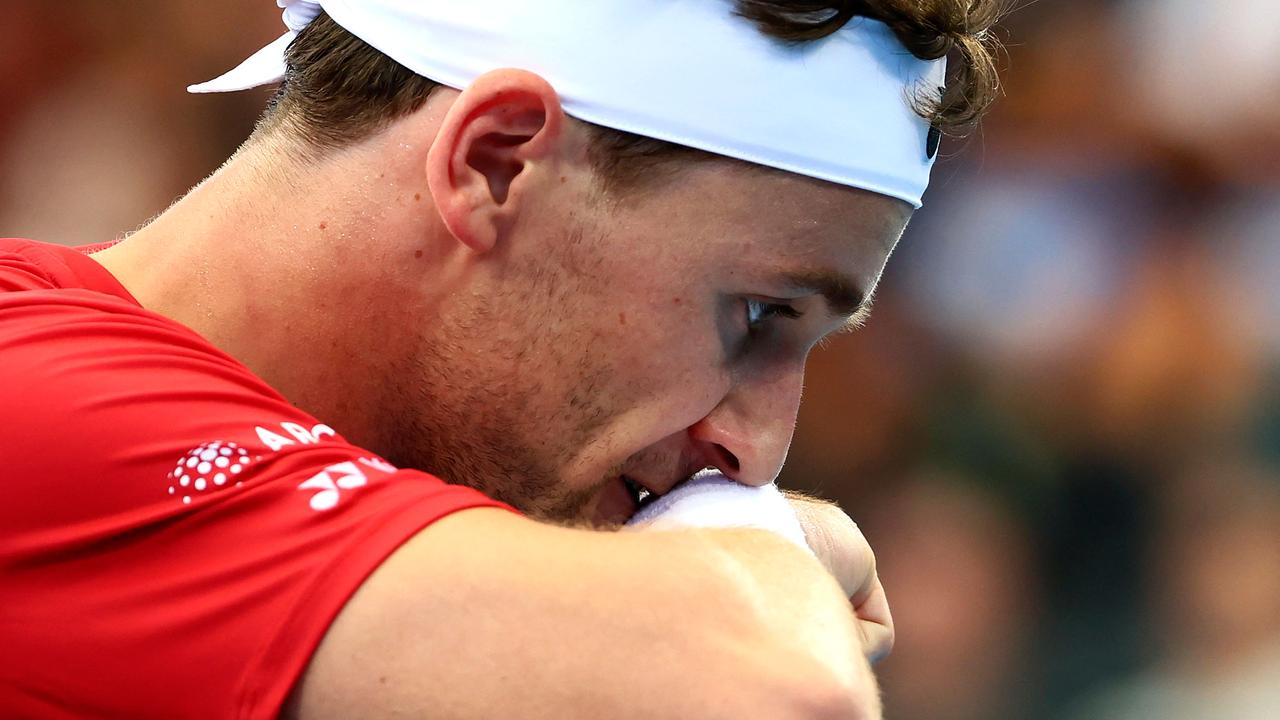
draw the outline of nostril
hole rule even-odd
[[[713,445],[714,451],[716,453],[718,462],[715,464],[726,474],[736,475],[740,469],[740,464],[737,456],[723,446],[717,443]]]

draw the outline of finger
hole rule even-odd
[[[861,602],[853,601],[855,611],[860,619],[879,624],[891,629],[893,628],[893,621],[891,612],[883,586],[877,575],[873,581],[869,590]]]
[[[862,641],[863,654],[872,665],[878,663],[888,656],[892,650],[894,642],[894,633],[888,628],[879,624],[858,620],[858,626]]]
[[[878,577],[872,582],[872,588],[861,604],[854,604],[854,610],[858,620],[859,628],[864,640],[864,652],[873,663],[880,661],[890,653],[895,641],[895,629],[886,594]]]
[[[875,556],[859,527],[850,519],[845,518],[855,541],[846,543],[842,549],[842,554],[845,568],[842,576],[852,582],[849,597],[855,608],[860,607],[867,603],[876,591],[883,597],[883,589],[880,585],[877,573]]]

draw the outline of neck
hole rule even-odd
[[[354,441],[371,440],[377,392],[361,392],[361,386],[378,382],[378,367],[396,338],[380,337],[378,323],[370,322],[373,309],[394,307],[407,313],[421,308],[421,270],[412,276],[414,249],[395,245],[395,238],[414,238],[408,218],[429,214],[402,202],[410,178],[399,178],[366,158],[368,150],[344,151],[302,167],[278,148],[256,140],[152,223],[115,246],[94,256],[130,290],[143,306],[190,327],[253,371],[297,406],[320,417]],[[381,204],[371,203],[372,198],[401,198]]]

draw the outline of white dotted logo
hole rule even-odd
[[[250,457],[247,450],[232,442],[214,441],[194,448],[179,460],[174,469],[166,476],[171,483],[167,492],[173,496],[181,495],[182,504],[190,504],[194,495],[232,484],[239,487],[242,483],[235,478],[260,457]]]

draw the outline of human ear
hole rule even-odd
[[[445,225],[456,239],[478,252],[486,252],[495,245],[503,231],[526,203],[527,187],[538,169],[553,165],[561,148],[565,118],[558,96],[546,80],[528,71],[504,69],[487,72],[461,92],[447,112],[427,157],[427,180],[430,193]]]

